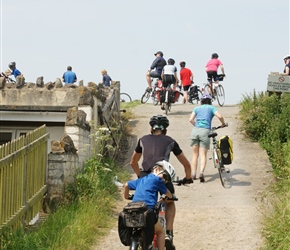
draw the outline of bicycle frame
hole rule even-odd
[[[213,152],[212,158],[214,165],[214,167],[218,169],[218,171],[221,183],[223,187],[227,188],[226,184],[227,184],[228,181],[226,176],[225,175],[225,174],[230,172],[230,170],[225,168],[223,163],[221,159],[221,154],[216,137],[218,134],[214,131],[220,128],[222,128],[222,126],[218,126],[220,127],[214,127],[212,128],[210,133],[207,137],[212,138],[212,154]],[[225,127],[229,126],[228,125],[227,123]]]

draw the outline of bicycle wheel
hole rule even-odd
[[[219,85],[216,89],[216,95],[218,103],[220,106],[223,106],[225,101],[225,94],[223,86],[220,84]]]
[[[146,92],[142,95],[141,99],[141,103],[143,103],[143,104],[147,102],[149,100],[151,93],[152,92],[144,91]]]
[[[218,171],[221,183],[224,188],[228,188],[230,184],[228,173],[230,172],[229,169],[226,169],[223,164],[221,158],[221,154],[220,149],[216,149],[216,155],[215,162],[216,166],[218,169]]]
[[[210,84],[205,84],[204,87],[203,94],[207,94],[211,96],[212,96],[212,92],[211,89]]]
[[[157,105],[159,101],[158,102],[157,94],[156,90],[153,90],[152,96],[153,104],[155,107]]]
[[[193,101],[197,101],[196,102],[197,105],[200,100],[201,100],[202,94],[201,90],[198,89],[198,92],[196,96],[194,97],[191,96],[189,100],[190,103],[194,104],[195,102]]]
[[[123,102],[132,102],[132,98],[126,93],[120,93],[120,101]]]

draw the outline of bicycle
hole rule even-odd
[[[161,100],[161,104],[164,103],[164,108],[166,116],[171,110],[171,108],[172,104],[176,102],[178,100],[180,93],[181,95],[180,91],[176,90],[173,90],[171,87],[171,85],[168,85],[167,87],[163,89],[163,92],[165,92],[165,97],[163,103]]]
[[[148,101],[150,97],[151,97],[153,101],[153,105],[157,105],[159,101],[158,102],[157,91],[161,89],[162,85],[162,83],[161,79],[157,78],[152,78],[152,86],[153,86],[151,91],[148,91],[147,88],[141,98],[141,103],[144,104]]]
[[[194,103],[195,100],[197,104],[201,99],[202,95],[202,90],[201,92],[200,87],[193,83],[192,83],[189,88],[188,91],[188,99],[189,103],[195,104]]]
[[[209,135],[207,136],[210,138],[212,138],[212,158],[214,165],[214,167],[218,169],[218,173],[220,178],[221,183],[224,188],[227,188],[227,184],[229,183],[229,179],[226,175],[230,173],[230,170],[224,166],[223,161],[222,163],[221,153],[216,136],[218,135],[215,131],[218,129],[225,127],[228,127],[228,123],[224,126],[212,127],[212,128]]]
[[[0,77],[4,77],[7,83],[16,83],[16,81],[11,78],[7,76],[6,75],[4,72],[1,72],[0,75]]]
[[[132,102],[132,99],[129,94],[125,93],[120,93],[120,101],[123,102]]]
[[[214,100],[217,99],[218,104],[222,107],[224,105],[225,99],[225,92],[223,87],[222,84],[218,83],[218,85],[213,88],[213,84],[217,85],[214,83],[213,83],[211,78],[208,78],[208,83],[205,84],[203,88],[203,92],[206,94],[207,94],[211,95]],[[216,82],[218,80],[219,82],[222,81],[225,76],[224,74],[220,74],[216,80],[215,78]]]

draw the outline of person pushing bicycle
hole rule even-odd
[[[183,184],[192,183],[191,174],[191,168],[190,163],[180,148],[177,142],[171,137],[166,135],[167,131],[167,127],[169,126],[169,121],[167,117],[162,115],[156,115],[151,117],[149,123],[151,127],[150,134],[146,135],[139,139],[136,147],[131,159],[130,163],[134,171],[139,179],[149,174],[152,170],[152,168],[156,162],[165,160],[165,161],[169,162],[170,153],[173,152],[179,161],[184,167],[185,171],[185,176],[181,183]],[[174,201],[170,200],[165,201],[166,211],[166,234],[165,238],[166,250],[175,249],[173,242],[173,224],[175,216],[176,209]],[[174,194],[174,187],[171,181],[165,184],[172,194]],[[142,167],[140,168],[138,163],[141,158],[143,155]]]
[[[199,155],[200,157],[200,173],[199,177],[201,182],[205,182],[204,175],[204,171],[206,166],[207,160],[207,152],[210,147],[210,139],[208,136],[210,132],[212,120],[215,115],[218,118],[222,124],[223,127],[226,126],[223,116],[217,111],[217,108],[211,105],[212,99],[210,95],[206,94],[201,97],[201,105],[194,108],[191,115],[190,114],[189,122],[194,126],[191,133],[190,138],[190,145],[192,148],[193,153],[192,160],[192,170],[193,174],[192,176],[193,180],[196,180],[196,174]]]

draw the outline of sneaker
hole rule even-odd
[[[202,174],[200,174],[200,178],[199,176],[200,180],[200,182],[203,182],[201,183],[205,182],[204,175]]]
[[[165,236],[165,244],[166,250],[175,250],[175,247],[173,243],[173,237],[171,235],[167,234]]]

